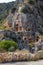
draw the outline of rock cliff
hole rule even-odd
[[[40,33],[43,34],[43,23],[42,22],[43,22],[43,15],[42,14],[43,14],[43,11],[42,10],[43,10],[43,4],[42,3],[43,3],[43,1],[42,0],[38,0],[38,1],[36,0],[34,1],[34,0],[33,1],[32,0],[28,2],[28,1],[26,2],[26,0],[23,1],[23,0],[19,0],[17,1],[17,7],[12,9],[12,11],[9,13],[9,16],[7,17],[7,23],[8,25],[6,27],[10,27],[8,29],[11,28],[11,31],[13,31],[15,34],[14,35],[17,35],[13,37],[16,37],[17,40],[18,41],[18,47],[19,47],[19,49],[24,49],[25,48],[25,49],[31,49],[30,45],[28,44],[32,42],[38,41],[40,38],[39,38]],[[8,37],[11,36],[11,34],[7,33],[8,34]],[[33,48],[34,48],[33,50],[35,49],[35,46],[33,45]],[[6,38],[9,39],[9,38]],[[13,34],[13,33],[12,34]],[[5,35],[6,36],[6,35]],[[11,38],[10,38],[11,39]],[[39,43],[40,43],[40,42]],[[37,47],[37,46],[36,47]]]

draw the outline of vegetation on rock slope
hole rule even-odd
[[[4,51],[2,50],[9,51],[14,51],[18,48],[18,44],[15,42],[11,40],[4,40],[0,42],[0,51]]]

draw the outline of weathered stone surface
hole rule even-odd
[[[34,5],[33,4],[31,5],[31,4],[27,3],[24,4],[24,7],[21,6],[21,8],[24,8],[25,9],[25,7],[27,12],[26,13],[22,13],[22,12],[17,11],[13,14],[11,12],[7,18],[8,19],[8,24],[10,24],[11,22],[13,28],[12,28],[12,31],[8,30],[7,31],[4,31],[4,33],[0,31],[0,36],[3,36],[4,35],[4,37],[0,38],[0,40],[13,40],[18,42],[18,47],[19,49],[27,49],[30,50],[31,49],[33,51],[32,49],[33,49],[33,47],[32,48],[30,48],[30,46],[28,45],[30,42],[38,40],[38,42],[37,42],[34,44],[34,51],[37,52],[38,50],[41,50],[41,46],[43,48],[43,45],[41,44],[42,42],[39,41],[39,39],[37,39],[37,36],[39,36],[39,32],[38,35],[37,35],[37,31],[41,30],[40,31],[43,30],[42,28],[43,28],[43,19],[42,19],[42,15],[41,15],[42,10],[40,10],[40,5],[42,6],[43,4],[41,4],[43,2],[39,0],[38,1],[35,1],[35,4]],[[22,0],[20,1],[20,0],[18,0],[18,5],[19,3],[23,3],[23,1]],[[17,29],[19,27],[19,31],[20,33],[18,33],[18,30],[16,31],[15,28]],[[17,25],[18,27],[16,27],[17,22],[19,24],[19,26]],[[20,28],[22,28],[22,30],[20,30]],[[19,9],[20,7],[18,8]],[[16,15],[16,14],[18,14]],[[13,32],[14,31],[14,32]],[[16,32],[16,33],[15,33]],[[24,39],[23,39],[24,38]],[[18,58],[17,59],[18,59]]]
[[[35,61],[41,59],[43,59],[43,51],[40,51],[34,54],[33,54],[26,50],[23,51],[23,50],[20,51],[12,52],[0,53],[0,63],[5,62],[10,62],[14,61],[12,62],[19,61]]]

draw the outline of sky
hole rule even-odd
[[[5,1],[5,3],[14,1],[16,0],[0,0],[0,3],[4,3]]]

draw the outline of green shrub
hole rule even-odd
[[[25,7],[21,9],[21,12],[25,14],[29,13],[28,9],[29,10],[31,9],[27,7]]]
[[[13,9],[12,7],[11,13],[14,13],[16,9],[16,7],[14,7]]]
[[[41,5],[40,8],[43,12],[43,5]]]
[[[11,40],[4,40],[0,42],[0,48],[5,49],[3,50],[9,51],[9,48],[14,47],[13,49],[16,50],[18,47],[17,43]]]
[[[31,4],[34,4],[34,0],[29,0],[30,5]]]
[[[2,48],[0,48],[0,53],[6,52],[7,51]]]
[[[20,11],[25,14],[27,13],[27,12],[26,8],[24,8]]]
[[[38,30],[41,35],[43,35],[43,32],[40,30]]]
[[[12,52],[15,51],[15,47],[13,46],[8,49],[8,50]]]

